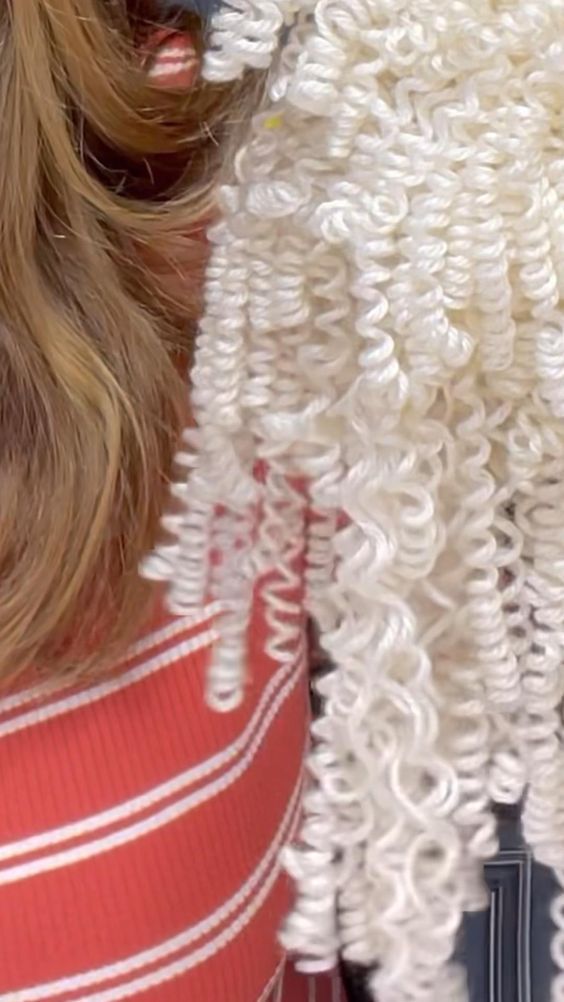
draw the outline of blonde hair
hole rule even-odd
[[[179,430],[187,416],[182,378],[198,308],[205,251],[200,231],[213,210],[216,178],[230,118],[236,118],[243,88],[197,84],[187,96],[149,87],[136,39],[145,23],[129,16],[126,0],[19,0],[0,7],[0,326],[0,678],[5,681],[33,664],[49,677],[84,674],[107,663],[137,629],[151,591],[136,573],[139,559],[153,544]],[[199,40],[198,22],[189,18],[183,23]],[[186,280],[173,291],[170,277],[183,272]]]
[[[209,590],[227,609],[209,681],[211,702],[230,707],[244,688],[245,630],[253,586],[262,592],[273,634],[269,653],[278,660],[294,657],[301,632],[299,547],[305,545],[307,609],[315,616],[335,668],[318,683],[325,710],[315,725],[302,843],[286,857],[299,894],[282,939],[313,970],[334,964],[337,952],[372,968],[371,985],[378,1002],[457,1002],[468,997],[463,973],[451,961],[462,913],[485,903],[482,867],[498,847],[492,803],[523,801],[523,827],[536,858],[564,880],[564,753],[561,709],[564,692],[564,562],[564,8],[560,0],[283,0],[264,6],[250,0],[218,12],[206,69],[210,80],[236,77],[244,65],[270,65],[269,99],[236,161],[236,178],[222,191],[223,222],[214,229],[206,310],[195,362],[195,404],[201,432],[187,453],[193,476],[175,489],[188,508],[177,526],[177,546],[157,552],[147,571],[168,583],[172,608],[191,607]],[[564,895],[554,901],[555,1000],[564,990]],[[228,561],[224,575],[199,560],[221,537],[239,554],[236,590]]]

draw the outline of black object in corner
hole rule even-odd
[[[361,967],[342,963],[341,967],[343,983],[345,987],[348,1002],[371,1002],[370,998],[366,990],[366,971]]]

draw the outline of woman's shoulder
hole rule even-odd
[[[277,664],[268,658],[261,640],[261,609],[255,609],[245,699],[232,713],[218,713],[205,705],[205,680],[222,610],[214,603],[185,615],[171,616],[159,605],[142,633],[113,672],[91,684],[49,693],[29,687],[0,700],[0,798],[7,807],[0,818],[0,934],[8,958],[0,967],[0,994],[40,986],[48,999],[51,982],[82,970],[90,973],[75,979],[84,1000],[119,975],[119,988],[132,993],[139,977],[163,991],[154,998],[223,998],[225,966],[239,973],[234,1002],[258,999],[280,960],[275,933],[288,907],[288,889],[278,862],[279,849],[293,837],[299,817],[303,764],[307,741],[307,686],[304,658]],[[37,915],[50,917],[37,934]],[[169,978],[179,994],[166,995]],[[222,915],[232,918],[225,933]]]

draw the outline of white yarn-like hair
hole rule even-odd
[[[564,887],[564,761],[562,711],[564,679],[564,3],[551,0],[229,0],[215,16],[205,71],[211,79],[233,79],[247,66],[269,69],[268,97],[236,159],[233,182],[221,190],[222,221],[213,228],[207,299],[193,375],[193,402],[200,429],[184,456],[191,476],[174,488],[178,512],[165,523],[175,540],[149,560],[146,573],[169,582],[171,608],[184,612],[211,594],[226,609],[208,683],[211,702],[227,709],[241,698],[244,685],[246,631],[254,588],[261,587],[272,632],[269,652],[278,662],[292,656],[301,627],[299,554],[306,548],[307,602],[335,668],[319,682],[324,712],[315,725],[301,843],[285,857],[299,894],[283,935],[285,945],[303,956],[307,971],[330,967],[338,954],[371,967],[374,996],[381,1002],[457,1002],[467,997],[464,975],[451,961],[463,911],[484,906],[483,864],[498,846],[491,802],[523,802],[524,833],[538,860],[552,867]],[[554,904],[554,1000],[564,999],[564,893]],[[206,558],[218,549],[227,555],[222,565]]]

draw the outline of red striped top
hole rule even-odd
[[[278,861],[279,850],[294,834],[298,820],[308,713],[305,656],[299,649],[292,664],[276,665],[263,653],[267,627],[257,611],[251,629],[250,679],[243,706],[226,716],[212,711],[204,704],[204,674],[215,632],[213,607],[192,618],[157,620],[113,676],[88,687],[47,696],[30,689],[0,700],[0,985],[0,1002],[101,1002],[137,998],[151,1002],[311,1002],[339,1002],[339,983],[329,978],[312,981],[285,970],[275,935],[289,903],[289,890]]]

